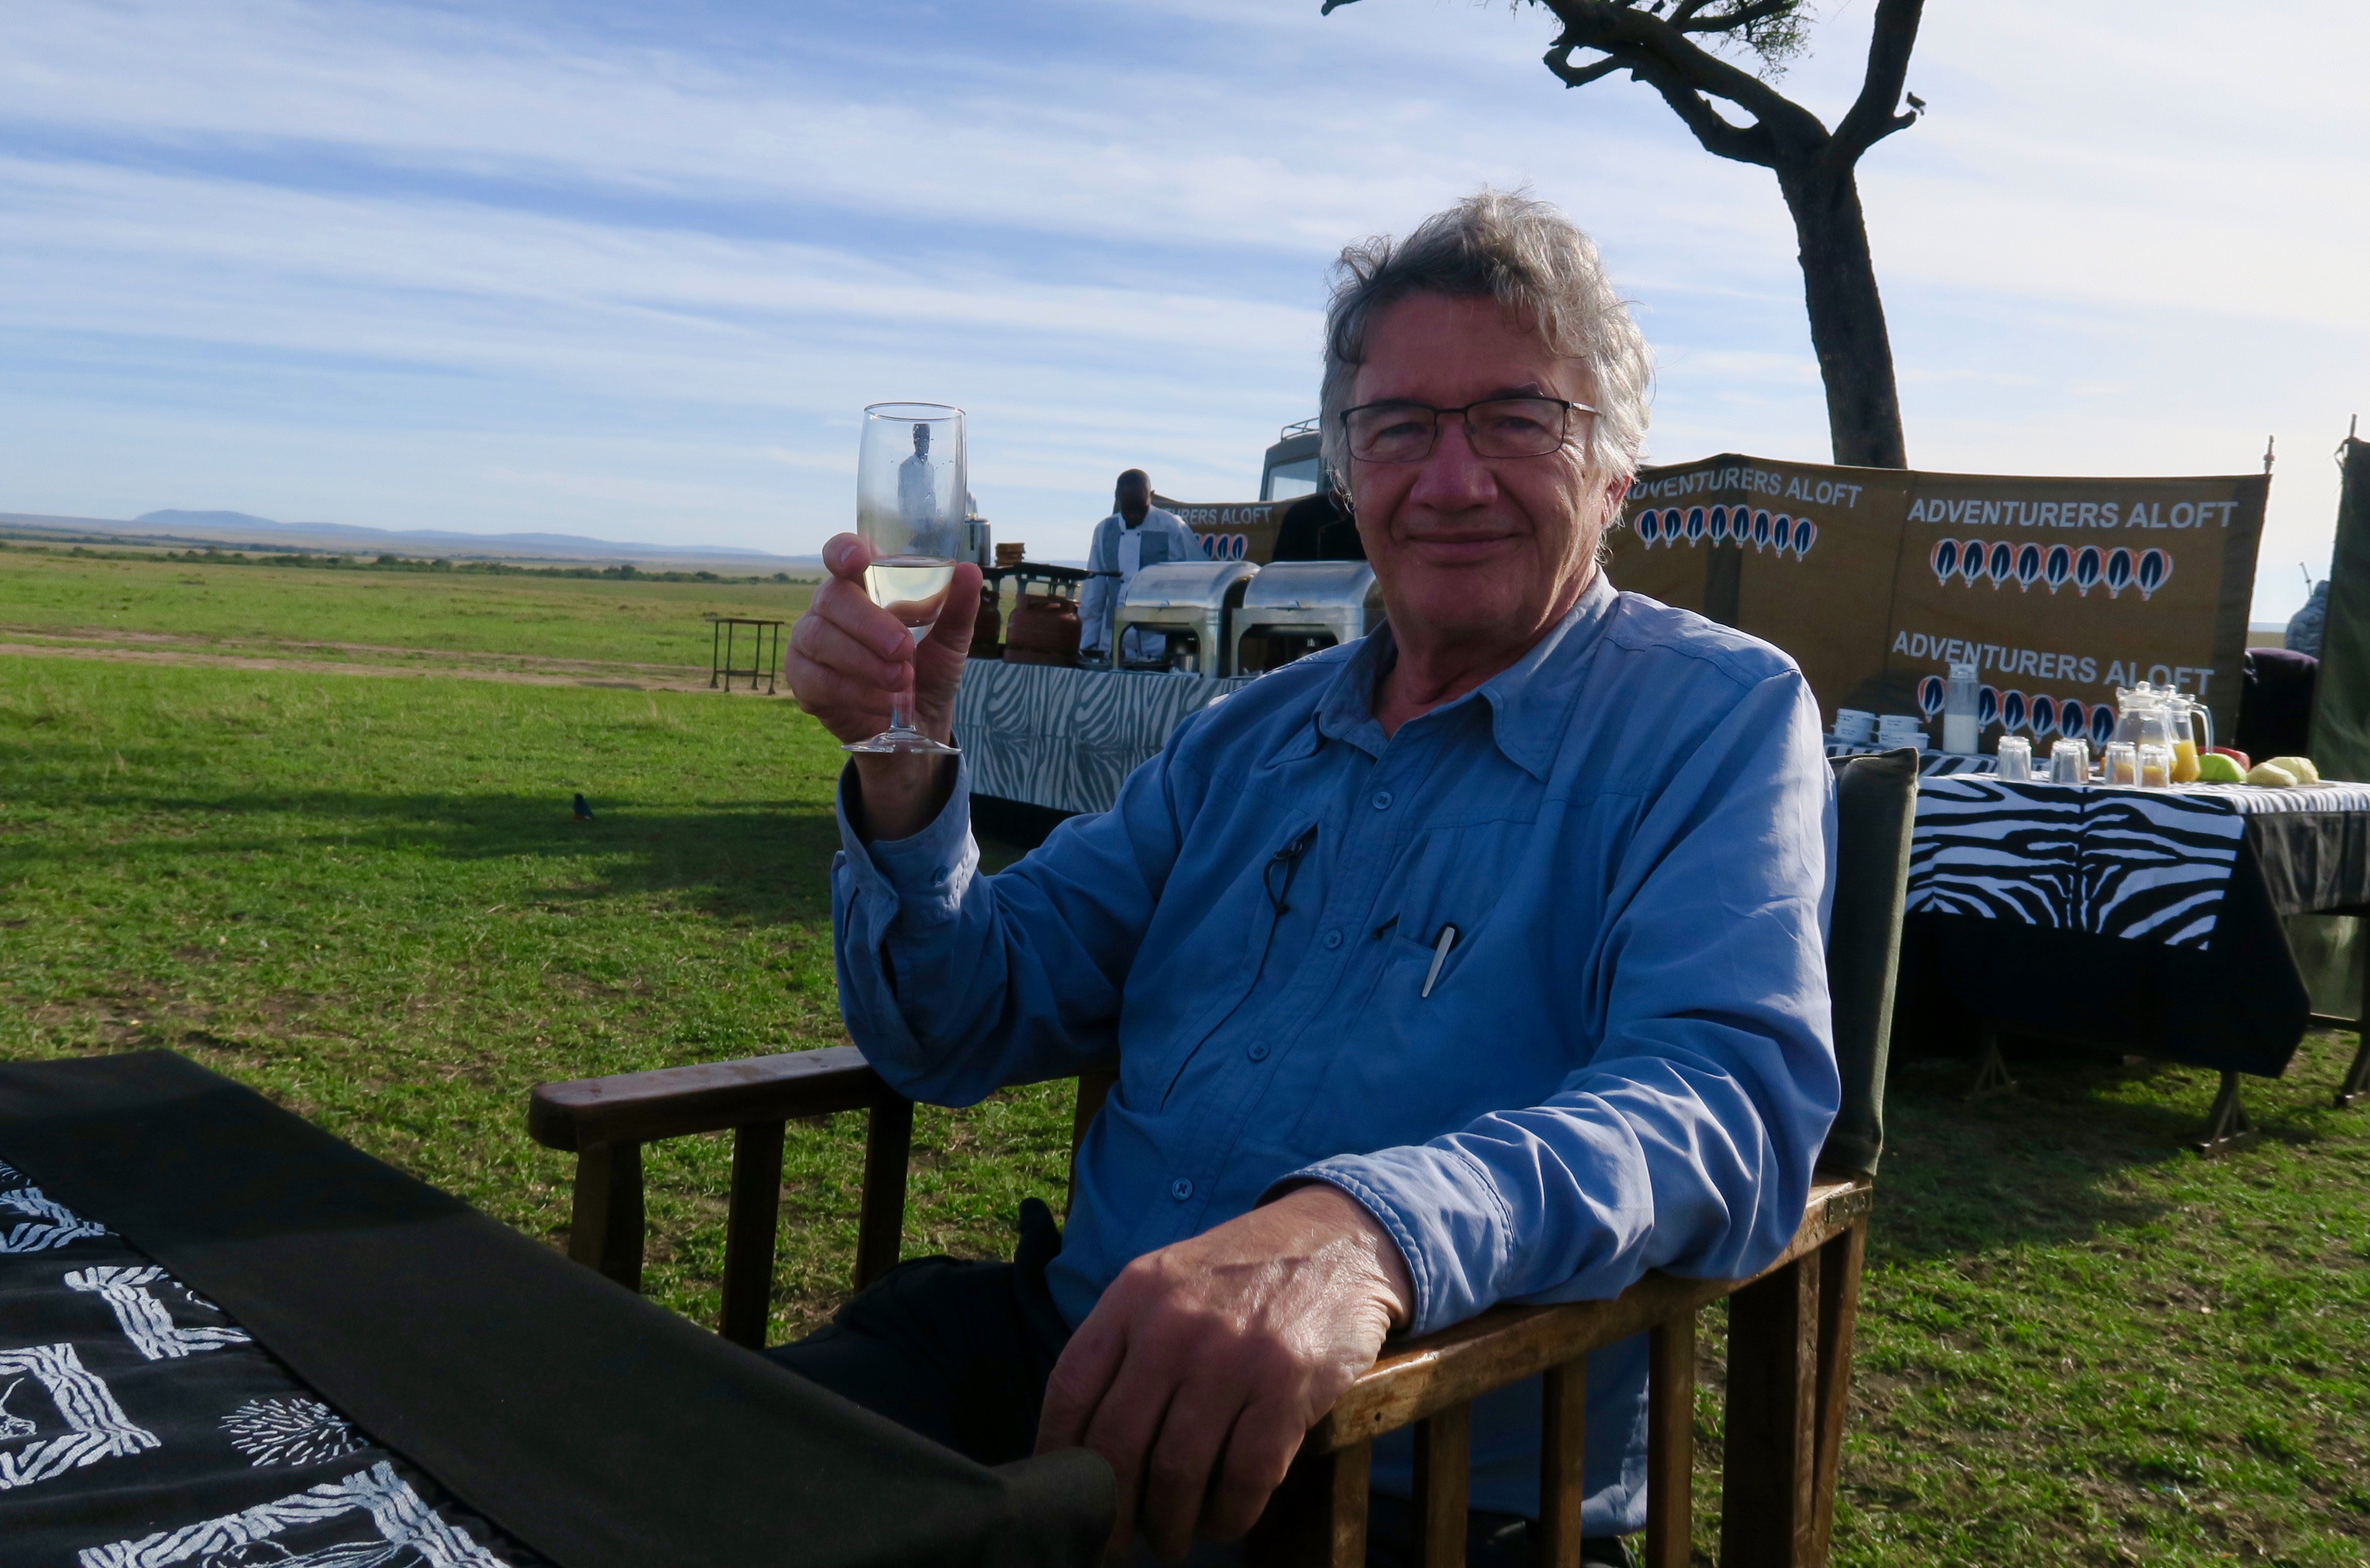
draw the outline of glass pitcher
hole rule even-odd
[[[2118,717],[2111,738],[2115,741],[2137,744],[2143,715],[2159,706],[2162,694],[2148,682],[2141,681],[2131,688],[2116,688]]]
[[[2134,744],[2137,776],[2135,782],[2143,787],[2167,787],[2179,781],[2175,771],[2180,733],[2175,727],[2175,707],[2170,700],[2160,700],[2139,710]],[[2189,748],[2192,780],[2195,775],[2195,755],[2193,744]]]

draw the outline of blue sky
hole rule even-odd
[[[122,517],[162,507],[229,508],[284,519],[810,550],[850,519],[857,410],[885,397],[954,401],[971,410],[973,487],[1001,537],[1075,556],[1123,465],[1188,500],[1247,498],[1277,427],[1313,412],[1325,265],[1344,241],[1413,222],[1479,183],[1529,184],[1593,229],[1660,357],[1651,456],[1675,462],[1722,449],[1820,461],[1826,441],[1786,215],[1770,176],[1704,155],[1647,89],[1619,79],[1567,93],[1540,67],[1545,13],[1455,0],[1368,0],[1321,19],[1315,0],[399,5],[364,0],[53,0],[0,8],[0,509]],[[2370,52],[2370,17],[2333,0],[2295,0],[2278,29],[2238,28],[2227,5],[2152,5],[2145,32],[2044,0],[1935,1],[1909,80],[1932,112],[1863,165],[1863,189],[1903,380],[1911,460],[1925,469],[2076,474],[2252,472],[2270,433],[2282,452],[2259,578],[2258,616],[2284,616],[2326,564],[2337,486],[2328,452],[2370,397],[2370,155],[2352,65]],[[1787,88],[1834,119],[1856,83],[1870,0],[1836,0]]]

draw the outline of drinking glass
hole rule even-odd
[[[945,607],[961,541],[968,490],[964,414],[960,408],[931,403],[880,403],[866,407],[858,466],[857,533],[875,552],[865,578],[868,594],[905,625],[917,645]],[[911,688],[892,697],[890,728],[843,749],[862,753],[952,754],[958,750],[917,732],[911,723]]]
[[[2169,788],[2173,783],[2174,750],[2170,745],[2153,742],[2141,742],[2135,748],[2139,784],[2148,788]]]
[[[2111,785],[2134,786],[2139,783],[2137,761],[2134,743],[2129,741],[2110,741],[2104,750],[2104,783]]]
[[[1998,778],[2009,782],[2031,782],[2032,778],[2031,744],[2024,737],[2002,737],[1996,744],[1996,770]]]
[[[2078,739],[2060,738],[2054,742],[2050,756],[2050,778],[2053,783],[2064,784],[2088,784],[2089,775],[2088,750],[2084,742]]]

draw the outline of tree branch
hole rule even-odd
[[[1550,49],[1543,58],[1547,69],[1569,87],[1579,87],[1621,69],[1622,62],[1616,57],[1610,56],[1584,66],[1574,67],[1570,63],[1570,56],[1577,45],[1559,43]],[[1354,0],[1337,0],[1341,4],[1352,4]]]
[[[1712,17],[1697,17],[1706,0],[1697,1],[1676,9],[1668,19],[1679,31],[1691,34],[1725,34],[1798,7],[1801,0],[1760,0]]]
[[[1916,115],[1895,113],[1904,87],[1906,72],[1921,19],[1924,0],[1878,0],[1862,92],[1822,151],[1822,159],[1836,169],[1848,169],[1876,142],[1916,122]]]
[[[1657,90],[1708,152],[1734,160],[1774,166],[1782,157],[1809,158],[1826,140],[1825,127],[1815,117],[1748,72],[1720,59],[1691,40],[1671,22],[1615,0],[1538,0],[1564,24],[1556,49],[1600,51]],[[1723,98],[1754,118],[1754,124],[1741,128],[1721,118],[1705,98]]]

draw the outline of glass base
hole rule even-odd
[[[879,754],[959,755],[959,749],[939,742],[910,727],[893,727],[862,741],[845,743],[842,750],[850,753]]]

